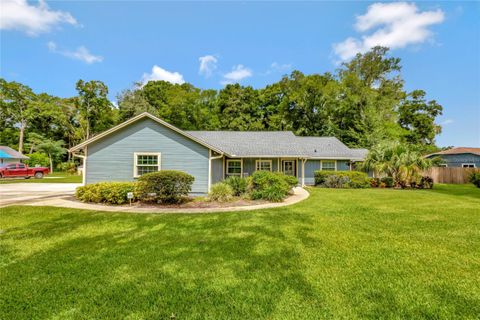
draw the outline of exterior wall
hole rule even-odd
[[[223,180],[223,163],[224,159],[222,158],[218,159],[213,159],[212,162],[212,177],[211,184],[213,184],[219,182]]]
[[[314,185],[314,172],[321,169],[321,160],[313,159],[309,160],[307,160],[305,164],[305,184],[308,185]],[[349,160],[337,160],[337,171],[350,171]],[[300,181],[301,177],[299,177]]]
[[[305,184],[308,185],[314,185],[314,172],[318,170],[320,170],[320,160],[307,160],[305,164]]]
[[[440,155],[437,157],[439,157],[443,160],[444,160],[448,167],[462,167],[462,164],[467,163],[474,163],[476,168],[480,168],[480,156],[478,155],[473,154],[469,153],[468,153],[463,154]]]
[[[89,145],[87,151],[86,184],[104,181],[134,181],[134,153],[149,152],[161,153],[160,166],[162,170],[178,170],[186,172],[194,176],[195,180],[192,187],[192,193],[208,193],[209,149],[174,131],[150,119],[142,119]]]
[[[1,158],[3,159],[0,159],[0,164],[19,163],[23,161],[20,159],[5,158]]]
[[[298,158],[297,163],[297,177],[300,184],[302,181],[302,175],[305,174],[305,183],[307,185],[314,185],[314,172],[321,169],[320,160],[314,159],[307,160],[304,165],[305,173],[302,172],[302,160]],[[256,167],[255,162],[261,159],[255,158],[243,158],[243,176],[249,176],[255,172]],[[342,171],[350,171],[349,161],[347,160],[337,160],[337,170]],[[278,158],[263,158],[260,160],[272,160],[272,171],[278,171]],[[224,170],[226,175],[227,166],[225,162]],[[212,179],[212,183],[217,182],[221,180]],[[281,170],[281,161],[280,159],[280,172]],[[225,161],[229,159],[226,157]],[[213,169],[213,163],[212,166]]]

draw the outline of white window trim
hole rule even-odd
[[[320,163],[320,170],[324,171],[322,170],[324,170],[323,167],[323,162],[326,161],[324,162],[329,162],[334,161],[334,171],[337,171],[337,160],[332,160],[328,159],[330,160],[321,160]]]
[[[462,168],[469,168],[464,166],[466,165],[470,166],[473,165],[473,168],[476,168],[476,164],[474,163],[462,163]]]
[[[443,163],[439,164],[439,167],[448,167],[448,164],[446,163]]]
[[[256,160],[255,163],[255,171],[266,171],[268,170],[258,170],[258,164],[261,162],[268,162],[270,165],[270,169],[269,171],[272,172],[273,168],[272,160],[263,160],[259,159],[261,160]]]
[[[243,177],[243,159],[227,159],[226,162],[226,167],[225,172],[227,176],[238,176]],[[240,162],[241,166],[240,165],[241,170],[240,174],[230,174],[228,171],[230,162]]]
[[[140,177],[140,175],[138,175],[137,165],[138,167],[137,162],[138,156],[143,155],[147,155],[147,156],[151,155],[158,156],[157,171],[160,171],[161,169],[161,153],[143,152],[134,152],[134,157],[133,174],[134,178],[136,178]]]

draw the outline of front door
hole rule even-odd
[[[282,164],[283,171],[285,175],[296,176],[296,170],[295,166],[296,162],[295,160],[284,160],[283,159]]]

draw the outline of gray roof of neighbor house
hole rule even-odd
[[[29,158],[7,146],[0,146],[0,158],[5,159],[29,159]]]
[[[350,149],[335,137],[301,137],[295,136],[291,131],[187,131],[187,133],[217,148],[234,157],[254,157],[258,156],[267,157],[290,157],[327,158],[360,160],[364,159],[367,153],[367,149]]]

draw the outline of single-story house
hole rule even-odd
[[[105,181],[131,181],[146,173],[164,169],[185,171],[195,177],[192,194],[206,194],[211,185],[230,176],[247,176],[258,170],[280,171],[297,177],[302,185],[314,184],[314,170],[351,170],[354,162],[364,160],[367,153],[367,149],[351,149],[334,137],[299,137],[288,131],[184,131],[148,113],[143,113],[87,140],[69,150],[75,156],[83,158],[83,183],[88,184]]]
[[[29,158],[7,146],[0,146],[0,164],[13,163],[17,163],[22,161],[23,160],[29,159]]]
[[[445,167],[453,167],[476,168],[480,168],[480,148],[466,147],[456,147],[450,149],[430,154],[425,157],[429,158],[438,157],[444,161],[438,166]]]

